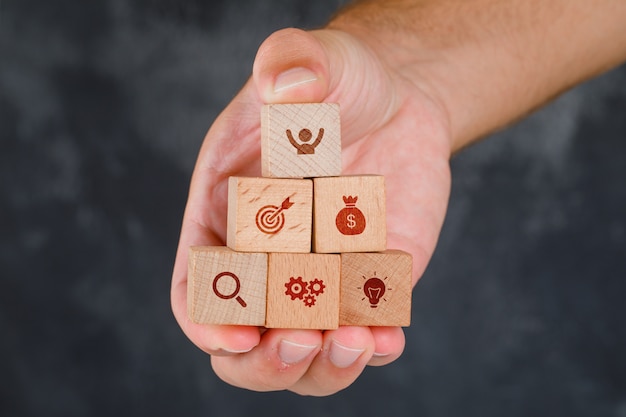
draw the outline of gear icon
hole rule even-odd
[[[303,301],[306,307],[311,307],[315,304],[316,300],[315,296],[311,295],[307,295],[304,299]]]
[[[290,296],[292,300],[298,299],[302,300],[307,292],[307,286],[301,277],[293,278],[295,277],[290,277],[289,282],[285,284],[286,290],[285,294]]]
[[[322,280],[316,278],[310,282],[309,283],[309,292],[313,295],[318,296],[324,292],[325,286]]]

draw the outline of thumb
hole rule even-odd
[[[272,33],[260,46],[256,56],[253,68],[253,79],[260,97],[264,103],[292,103],[321,102],[326,98],[328,90],[329,62],[326,52],[316,37],[310,33],[299,29],[289,28]]]
[[[339,103],[342,109],[342,142],[347,145],[385,124],[396,111],[399,102],[393,82],[376,55],[360,41],[344,32],[324,29],[310,32],[291,28],[277,31],[268,37],[260,46],[253,65],[253,80],[262,103],[287,103],[332,102]]]

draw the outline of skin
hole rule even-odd
[[[367,365],[380,366],[393,362],[401,355],[405,342],[402,328],[373,328],[345,326],[333,331],[269,329],[241,326],[194,325],[187,317],[187,250],[190,245],[224,245],[226,233],[227,180],[229,176],[260,176],[260,107],[267,103],[312,102],[333,102],[341,105],[343,174],[377,173],[386,176],[388,247],[402,249],[413,254],[413,284],[421,277],[435,249],[448,202],[450,186],[449,160],[453,153],[489,133],[519,119],[568,88],[609,69],[626,59],[626,3],[621,0],[550,0],[500,1],[486,0],[361,1],[339,12],[325,29],[308,32],[288,28],[272,34],[258,49],[251,78],[215,121],[206,135],[193,172],[173,274],[171,296],[174,315],[190,341],[210,355],[215,374],[231,385],[258,391],[288,390],[305,395],[330,395],[352,384]]]

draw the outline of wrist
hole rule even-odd
[[[548,2],[541,0],[513,1],[469,0],[462,2],[440,0],[436,1],[397,1],[391,2],[370,0],[358,2],[337,15],[329,26],[352,34],[375,51],[390,72],[410,81],[441,107],[449,120],[451,145],[454,152],[475,140],[518,120],[571,87],[611,68],[626,59],[626,32],[622,28],[626,17],[626,4],[621,0],[602,0],[594,3],[583,0],[556,0]]]

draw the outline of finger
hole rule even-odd
[[[253,79],[260,97],[265,103],[318,102],[323,101],[328,94],[328,86],[329,64],[326,52],[319,41],[309,33],[298,29],[289,28],[277,31],[268,37],[260,46],[253,65]]]
[[[360,41],[344,32],[329,30],[321,30],[308,32],[290,28],[275,32],[262,43],[257,54],[253,68],[253,79],[261,100],[266,103],[338,102],[342,110],[342,142],[347,145],[373,130],[385,124],[398,106],[398,100],[393,83],[376,55]]]
[[[335,393],[351,385],[363,371],[375,350],[375,340],[369,328],[365,327],[344,326],[338,329],[325,332],[322,351],[315,358],[308,370],[296,384],[292,386],[290,390],[303,395],[325,396]]]
[[[381,366],[389,364],[399,358],[403,351],[405,346],[405,337],[402,328],[398,327],[371,327],[370,329],[375,341],[375,349],[371,359],[367,364],[371,366]]]
[[[307,371],[311,363],[322,347],[322,332],[315,330],[298,330],[270,329],[263,334],[261,343],[250,352],[232,356],[212,356],[212,365],[215,372],[221,379],[230,384],[239,387],[256,391],[273,391],[287,389],[295,384]]]

